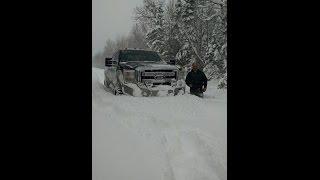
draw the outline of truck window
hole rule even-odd
[[[132,50],[121,50],[119,56],[119,58],[120,62],[124,62],[141,61],[150,61],[152,62],[161,61],[161,59],[159,55],[155,52],[154,51],[150,51]]]

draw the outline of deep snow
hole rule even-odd
[[[216,89],[217,82],[210,81],[204,99],[187,94],[181,96],[159,97],[149,97],[115,96],[104,89],[103,82],[103,69],[92,68],[92,93],[93,143],[92,147],[93,153],[93,180],[212,180],[227,180],[227,146],[226,142],[227,136],[227,100],[226,91]],[[188,88],[186,92],[190,92]]]

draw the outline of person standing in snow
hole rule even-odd
[[[205,74],[199,69],[197,63],[193,63],[192,66],[192,70],[187,74],[185,83],[190,87],[190,94],[197,95],[195,96],[203,97],[203,92],[205,92],[207,87],[207,78]]]

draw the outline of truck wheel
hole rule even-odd
[[[112,88],[113,92],[113,94],[117,96],[118,95],[123,94],[122,91],[123,90],[117,87],[118,86],[113,86],[113,90]]]
[[[104,81],[104,85],[105,87],[109,87],[110,83],[108,83],[105,79]]]
[[[116,86],[112,83],[112,85],[110,87],[111,90],[114,95],[118,95],[117,94]]]

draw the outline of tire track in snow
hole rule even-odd
[[[95,87],[94,91],[100,92],[93,92],[93,96],[96,106],[109,107],[105,109],[109,119],[120,120],[123,125],[144,137],[161,144],[165,164],[162,180],[226,180],[226,161],[225,152],[222,152],[223,148],[218,148],[224,145],[221,138],[213,138],[205,134],[198,129],[184,125],[183,123],[186,117],[193,119],[199,118],[199,114],[194,112],[199,112],[204,103],[210,105],[213,99],[200,99],[190,95],[184,95],[189,97],[184,99],[188,105],[192,102],[193,106],[176,107],[175,109],[183,110],[190,113],[187,116],[179,113],[174,114],[170,108],[176,106],[175,100],[171,99],[143,98],[123,96],[114,97],[111,93],[106,92],[103,88],[101,77],[97,76],[97,81],[92,83]],[[144,104],[155,107],[155,112],[143,112]],[[157,109],[163,103],[167,104],[168,112],[162,112]],[[163,113],[169,113],[165,116],[157,116]],[[175,98],[182,98],[180,97],[172,97]]]
[[[187,180],[196,180],[200,179],[213,180],[226,180],[226,166],[221,159],[221,152],[218,148],[214,148],[220,146],[218,139],[214,143],[214,139],[208,140],[208,138],[197,130],[192,129],[186,130],[185,128],[179,127],[173,122],[169,123],[165,121],[160,120],[153,116],[146,116],[138,118],[136,117],[132,117],[132,113],[127,112],[124,114],[128,115],[128,119],[121,122],[126,126],[134,130],[144,137],[153,139],[155,141],[162,144],[164,155],[168,167],[164,171],[164,179]]]

